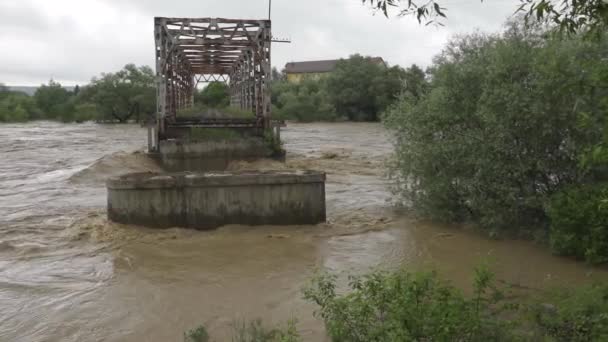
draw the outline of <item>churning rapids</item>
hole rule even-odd
[[[384,163],[391,153],[388,135],[379,124],[291,124],[282,132],[289,158],[285,165],[276,162],[234,163],[233,169],[309,168],[327,172],[328,223],[316,226],[288,227],[257,227],[229,226],[205,232],[175,228],[161,231],[109,223],[105,219],[105,178],[127,172],[158,170],[143,154],[146,132],[137,126],[68,125],[44,122],[0,126],[0,341],[181,341],[183,332],[202,323],[220,340],[228,336],[234,320],[261,318],[269,325],[297,317],[299,329],[307,341],[323,340],[323,325],[312,316],[313,307],[301,298],[301,289],[317,268],[340,273],[360,272],[379,267],[432,268],[464,290],[470,282],[472,270],[481,260],[490,259],[500,281],[531,290],[560,285],[577,285],[608,277],[608,272],[552,256],[544,248],[523,241],[492,241],[471,232],[410,220],[391,211],[390,196],[384,174]]]

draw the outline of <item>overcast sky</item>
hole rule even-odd
[[[153,16],[191,17],[267,18],[268,0],[0,0],[0,83],[11,85],[37,85],[47,82],[51,77],[67,85],[87,83],[91,77],[100,73],[118,70],[127,63],[152,65],[154,61]],[[471,32],[476,29],[489,32],[498,31],[518,6],[519,0],[444,0],[443,5],[448,8],[448,19],[443,21],[444,27],[419,25],[413,17],[387,19],[379,13],[375,14],[359,0],[273,0],[273,36],[292,38],[292,44],[273,44],[272,64],[280,69],[289,61],[342,58],[354,53],[382,57],[391,64],[409,65],[415,63],[427,67],[449,38],[457,33]]]

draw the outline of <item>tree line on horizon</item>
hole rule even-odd
[[[41,85],[32,96],[16,91],[11,91],[5,86],[0,86],[0,122],[20,122],[32,120],[54,120],[66,122],[79,122],[95,120],[124,122],[130,120],[140,121],[155,111],[155,94],[154,73],[150,67],[146,66],[137,67],[133,64],[128,64],[120,71],[113,73],[103,73],[98,77],[94,77],[88,85],[68,90],[59,83],[51,79],[48,84]]]
[[[348,58],[339,60],[334,71],[320,77],[304,77],[300,82],[290,82],[284,73],[274,70],[271,91],[274,118],[302,121],[379,121],[381,113],[394,103],[402,89],[405,82],[417,78],[417,82],[424,82],[424,72],[418,66],[413,65],[405,69],[398,65],[389,67],[370,62],[370,57],[354,54]]]
[[[379,115],[395,101],[400,91],[403,81],[412,78],[424,78],[423,70],[414,65],[406,70],[397,65],[389,68],[370,63],[368,58],[357,54],[338,62],[336,70],[327,76],[318,79],[306,78],[301,82],[297,83],[288,82],[283,74],[273,67],[271,88],[273,105],[273,118],[303,121],[332,121],[341,120],[364,121],[379,121]],[[0,122],[20,122],[32,120],[54,120],[66,122],[80,122],[92,120],[122,122],[144,120],[155,114],[155,76],[151,67],[128,64],[120,71],[113,73],[103,73],[98,77],[94,77],[88,85],[68,90],[59,83],[53,80],[39,87],[33,97],[21,92],[11,91],[0,83]],[[207,108],[221,108],[231,113],[229,88],[224,82],[212,82],[195,94],[195,108],[186,111],[203,113]]]

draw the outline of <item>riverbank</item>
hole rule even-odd
[[[0,299],[11,304],[1,307],[0,340],[61,341],[105,340],[110,341],[181,341],[183,332],[205,323],[214,339],[222,340],[230,335],[233,320],[260,318],[270,325],[282,323],[289,317],[298,318],[298,328],[306,341],[322,340],[325,334],[322,322],[313,317],[314,306],[303,299],[301,290],[318,268],[342,275],[363,273],[375,268],[420,270],[435,268],[442,277],[463,290],[471,287],[472,269],[484,260],[489,260],[498,281],[531,289],[581,285],[608,280],[608,271],[567,259],[552,256],[546,249],[527,241],[490,240],[475,232],[411,220],[392,210],[384,164],[393,149],[381,124],[344,123],[289,124],[282,133],[288,154],[286,164],[270,161],[232,164],[232,170],[290,168],[317,169],[328,173],[327,185],[328,223],[315,226],[263,226],[259,227],[227,226],[208,232],[174,228],[162,231],[110,223],[105,218],[105,177],[116,172],[131,172],[137,164],[149,169],[154,166],[139,163],[146,136],[145,130],[135,125],[103,126],[90,124],[36,123],[3,125],[0,136],[6,143],[0,147],[5,162],[0,167],[0,229],[3,237],[0,252]]]

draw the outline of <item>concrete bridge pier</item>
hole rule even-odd
[[[132,174],[110,179],[107,184],[108,192],[108,217],[116,222],[162,228],[177,227],[187,227],[199,229],[209,229],[228,224],[257,225],[300,225],[321,223],[326,221],[325,190],[325,174],[311,171],[233,172],[153,174],[155,173]]]

